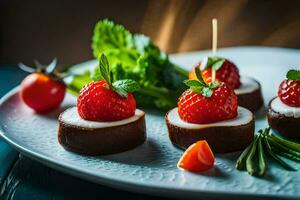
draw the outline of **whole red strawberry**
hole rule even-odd
[[[226,59],[214,57],[208,57],[205,66],[201,66],[205,69],[202,70],[202,75],[205,82],[208,83],[212,82],[212,72],[213,68],[216,70],[215,79],[217,81],[226,83],[231,89],[235,89],[240,87],[241,84],[240,79],[239,71],[236,65],[228,60]],[[195,67],[201,67],[199,65]]]
[[[136,103],[134,98],[132,94],[128,92],[128,97],[124,98],[110,88],[107,88],[107,84],[106,81],[99,81],[95,82],[92,82],[84,87],[80,93],[78,98],[77,107],[79,115],[84,119],[94,121],[114,121],[124,119],[133,116],[135,112],[136,107]]]
[[[287,74],[287,79],[281,82],[280,87],[279,85],[278,95],[281,101],[287,105],[294,107],[300,107],[300,71],[296,70],[290,70]]]
[[[135,81],[128,79],[124,80],[120,80],[113,82],[111,79],[111,74],[108,62],[105,56],[102,55],[99,63],[100,69],[100,73],[104,80],[92,82],[85,86],[81,91],[77,101],[77,106],[78,112],[81,118],[88,120],[95,121],[115,121],[124,119],[133,116],[135,112],[136,107],[136,103],[134,97],[131,93],[139,88]]]
[[[190,88],[182,94],[179,99],[178,106],[178,113],[181,119],[187,122],[200,124],[211,123],[225,120],[235,118],[237,115],[237,109],[238,105],[237,98],[233,90],[226,85],[218,82],[213,82],[207,85],[203,82],[202,82],[200,77],[199,83],[195,82],[197,80],[190,80],[185,82]]]

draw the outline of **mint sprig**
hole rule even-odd
[[[215,81],[208,84],[205,83],[202,76],[199,68],[197,66],[195,69],[195,73],[198,80],[185,80],[184,83],[194,92],[198,94],[201,94],[206,97],[211,97],[213,93],[213,89],[214,89],[221,85],[223,83]]]
[[[216,71],[219,70],[225,61],[225,59],[224,58],[216,57],[207,57],[207,61],[204,66],[200,66],[204,68],[202,69],[213,68],[211,69]]]
[[[286,76],[288,78],[286,79],[300,81],[300,70],[289,70]]]
[[[103,54],[102,54],[99,60],[99,64],[100,72],[101,77],[105,80],[107,84],[106,88],[110,88],[113,90],[121,96],[126,98],[128,97],[128,93],[134,92],[140,89],[140,88],[139,84],[135,81],[130,79],[119,80],[115,81],[113,79],[112,72],[111,72],[109,63],[107,57]]]

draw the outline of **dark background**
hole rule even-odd
[[[97,20],[103,18],[108,18],[122,24],[133,32],[140,32],[152,37],[155,43],[164,50],[170,53],[207,49],[211,47],[211,20],[214,16],[219,20],[219,47],[247,45],[260,45],[295,48],[300,48],[300,1],[294,0],[187,0],[111,0],[107,1],[93,0],[80,1],[62,0],[43,1],[33,0],[22,1],[18,0],[0,0],[0,64],[15,64],[21,61],[30,64],[34,58],[47,63],[54,57],[58,57],[60,64],[71,64],[81,62],[92,58],[90,46],[93,27]]]

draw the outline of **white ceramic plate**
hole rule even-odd
[[[160,195],[169,197],[196,198],[238,198],[242,196],[251,199],[258,199],[262,197],[296,199],[300,199],[300,172],[289,172],[274,163],[269,166],[267,176],[261,179],[250,176],[245,172],[235,170],[235,162],[239,153],[217,155],[214,169],[202,174],[195,174],[180,170],[175,165],[183,152],[173,146],[168,139],[163,113],[153,112],[148,112],[146,116],[148,138],[146,143],[139,147],[128,152],[107,156],[92,157],[75,154],[64,150],[57,142],[57,116],[64,109],[76,103],[76,99],[70,95],[67,95],[61,109],[46,115],[36,115],[20,101],[17,87],[1,99],[0,106],[0,131],[3,138],[24,154],[58,170],[101,184],[136,192]],[[242,74],[252,76],[259,80],[262,85],[264,97],[266,102],[276,94],[278,84],[284,77],[289,68],[300,68],[300,51],[288,49],[248,47],[239,47],[220,49],[218,54],[234,61],[239,67]],[[209,51],[179,54],[171,56],[172,60],[184,67],[190,68],[204,56],[210,53]],[[263,128],[267,125],[264,118],[259,118],[256,122],[256,129]],[[90,65],[95,66],[96,61],[89,61],[78,66],[78,71]],[[299,169],[299,164],[292,163]]]

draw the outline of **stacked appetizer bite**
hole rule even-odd
[[[267,114],[267,116],[270,127],[279,133],[287,137],[294,139],[300,139],[300,70],[290,70],[287,74],[287,79],[282,81],[279,87],[278,92],[278,96],[273,98],[269,103]]]
[[[116,153],[128,150],[141,144],[146,140],[145,114],[142,110],[136,109],[136,104],[134,96],[130,94],[138,89],[138,84],[134,81],[129,79],[113,81],[108,62],[106,57],[102,54],[99,64],[101,77],[102,76],[103,80],[92,82],[84,87],[81,91],[77,101],[77,107],[70,108],[60,114],[59,119],[58,141],[65,149],[84,154],[93,155],[99,155]]]
[[[205,57],[201,62],[190,71],[189,75],[189,79],[193,80],[196,79],[195,69],[198,68],[200,69],[205,83],[209,84],[212,80],[213,76],[218,81],[226,83],[229,88],[233,89],[238,98],[238,105],[246,108],[253,112],[257,111],[261,108],[263,104],[263,100],[261,92],[261,88],[259,82],[252,78],[248,77],[240,77],[239,71],[236,65],[232,62],[227,59],[223,58],[215,57]]]
[[[231,87],[225,83],[212,80],[208,83],[205,82],[198,67],[195,70],[196,80],[188,80],[184,83],[191,88],[183,93],[179,99],[178,106],[167,113],[165,117],[169,133],[169,137],[172,143],[181,148],[187,148],[192,144],[200,140],[206,140],[209,144],[213,152],[218,153],[223,153],[235,151],[243,149],[252,142],[254,135],[254,116],[248,109],[238,106],[238,99]]]

